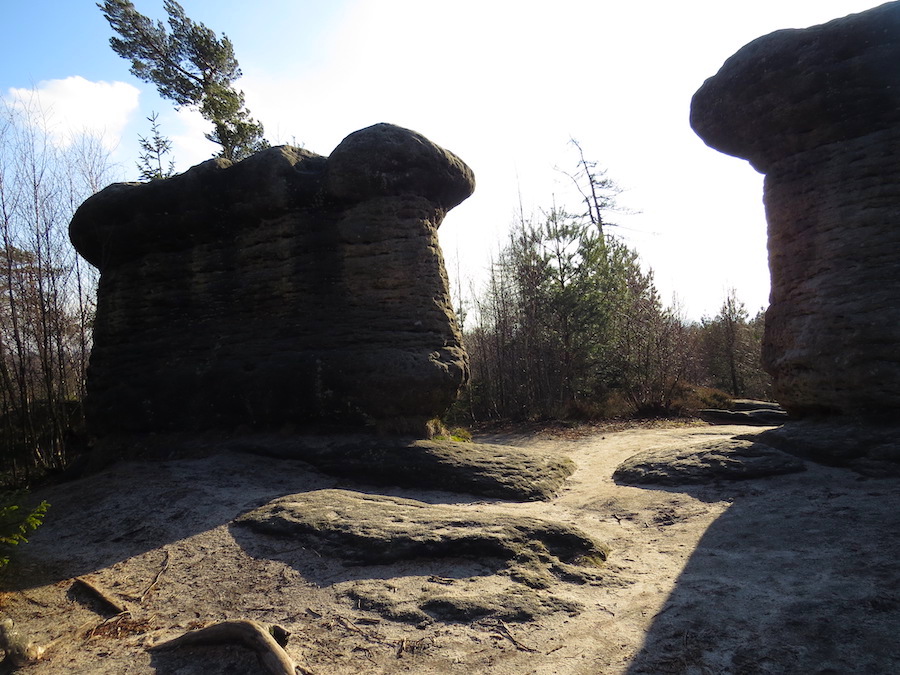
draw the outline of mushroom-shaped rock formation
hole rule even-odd
[[[450,300],[437,230],[447,212],[474,191],[473,173],[459,158],[415,132],[381,123],[348,136],[328,158],[290,146],[273,147],[235,164],[220,159],[207,161],[178,176],[149,183],[113,184],[84,202],[69,226],[75,248],[101,272],[86,405],[89,428],[97,435],[322,427],[335,424],[422,435],[429,420],[444,413],[468,375],[468,365]]]
[[[772,286],[764,338],[763,365],[774,378],[775,397],[792,416],[814,418],[839,415],[869,421],[897,421],[900,410],[900,153],[900,3],[892,2],[861,13],[802,30],[782,30],[757,39],[739,50],[694,96],[691,109],[691,126],[710,147],[747,159],[765,176],[764,198],[769,229],[769,257]]]

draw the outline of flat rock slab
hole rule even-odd
[[[520,501],[549,500],[575,470],[574,462],[564,456],[511,446],[443,441],[409,441],[363,437],[320,437],[308,436],[285,440],[272,437],[245,438],[227,445],[231,450],[306,461],[325,473],[349,477],[369,483],[451,491]]]
[[[764,444],[744,439],[733,438],[719,440],[683,448],[648,450],[632,456],[620,464],[612,475],[618,483],[669,485],[702,484],[723,480],[742,480],[803,471],[806,467],[803,461]]]
[[[732,399],[732,410],[737,411],[775,410],[776,411],[785,412],[783,407],[777,402],[753,399]]]
[[[705,409],[697,411],[698,417],[707,423],[719,425],[729,425],[776,426],[788,422],[788,415],[786,411],[769,408],[759,409],[728,410],[712,409]]]
[[[561,581],[588,583],[601,581],[597,570],[606,560],[609,549],[574,527],[533,517],[477,513],[460,506],[435,505],[409,499],[333,489],[326,489],[282,497],[237,518],[233,523],[259,533],[291,539],[323,556],[331,556],[356,565],[374,565],[426,559],[469,559],[490,565],[499,573],[509,577],[519,589],[543,590]],[[426,595],[419,599],[425,612],[428,604],[439,613],[456,613],[458,617],[497,613],[497,596],[481,593],[461,599],[458,606],[446,599],[446,587],[441,593]],[[541,606],[571,610],[572,606],[530,596],[526,602],[519,598],[506,610],[521,617],[532,616]],[[367,600],[375,605],[389,606],[372,598],[369,588]],[[385,612],[398,612],[392,604]],[[406,611],[407,616],[415,617],[417,613]],[[527,604],[533,611],[521,608]]]
[[[765,431],[759,435],[759,439],[785,452],[828,465],[848,467],[866,476],[877,478],[899,477],[900,471],[900,425],[893,423],[865,423],[857,419],[834,418],[830,419],[812,419],[795,421],[778,428]]]
[[[409,596],[400,593],[396,587],[381,580],[375,581],[370,580],[358,582],[343,594],[359,609],[375,612],[392,621],[421,624],[428,624],[434,621],[469,622],[487,618],[513,622],[531,621],[539,617],[559,612],[575,616],[583,610],[582,603],[557,597],[550,593],[514,583],[503,584],[494,577],[474,577],[454,579],[430,577],[422,584],[419,592]]]

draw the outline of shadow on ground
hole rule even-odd
[[[116,563],[229,523],[238,516],[281,496],[326,488],[341,488],[405,496],[407,490],[378,488],[321,474],[304,462],[230,453],[223,453],[204,458],[117,464],[100,473],[33,493],[34,500],[47,499],[51,505],[44,523],[16,553],[16,561],[2,581],[5,590],[20,590],[56,583],[112,566]],[[462,503],[493,500],[437,491],[415,493],[418,500],[435,503]],[[333,572],[320,572],[319,577],[327,576]]]
[[[900,673],[900,644],[895,637],[900,620],[900,482],[895,479],[867,480],[848,470],[811,465],[806,473],[711,487],[666,488],[708,501],[732,498],[733,503],[705,532],[646,636],[644,646],[627,671],[629,675],[669,673]],[[767,489],[776,484],[788,490]]]

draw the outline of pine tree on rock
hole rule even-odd
[[[110,39],[111,48],[120,56],[131,61],[131,73],[143,81],[155,84],[160,95],[171,100],[178,106],[195,106],[213,125],[213,131],[205,136],[222,147],[221,158],[238,161],[268,146],[262,124],[253,119],[245,106],[243,91],[235,90],[233,83],[242,75],[231,42],[224,34],[220,40],[214,32],[201,23],[196,23],[186,16],[180,4],[174,0],[165,0],[164,6],[168,16],[169,29],[160,21],[154,22],[137,11],[131,0],[105,0],[99,7],[117,36]]]
[[[147,119],[151,124],[151,137],[139,136],[139,144],[142,151],[137,166],[140,172],[140,179],[146,181],[157,180],[170,177],[175,173],[175,167],[174,160],[169,160],[167,168],[163,169],[164,157],[171,152],[172,142],[160,133],[157,113],[153,112]]]

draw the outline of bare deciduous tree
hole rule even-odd
[[[743,302],[738,298],[736,289],[729,288],[718,313],[714,318],[704,318],[701,324],[701,331],[704,357],[711,384],[728,392],[735,397],[766,398],[770,392],[770,380],[761,367],[761,343],[764,324],[764,313],[760,312],[751,320]]]
[[[81,263],[68,238],[68,224],[78,204],[108,181],[111,166],[99,140],[84,136],[72,139],[64,146],[54,144],[46,132],[47,121],[36,100],[18,100],[16,105],[4,104],[0,108],[0,444],[0,453],[7,468],[18,474],[32,467],[58,468],[64,465],[67,442],[79,415],[89,348],[96,276],[92,268]]]

